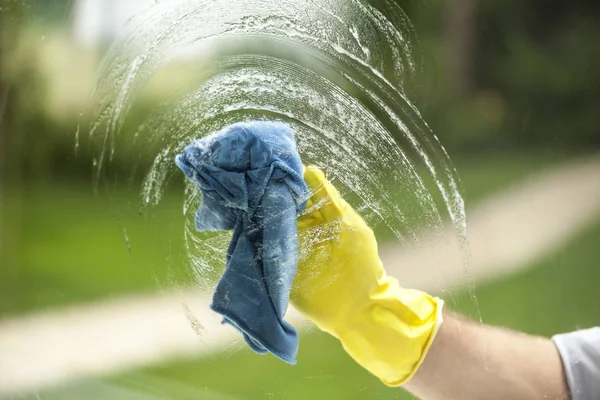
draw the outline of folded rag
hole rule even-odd
[[[224,316],[223,322],[231,324],[242,332],[247,343],[256,352],[262,354],[269,352],[289,363],[295,363],[298,344],[297,331],[283,319],[287,308],[291,286],[295,277],[298,260],[297,214],[303,210],[310,193],[302,177],[302,164],[295,144],[293,130],[283,123],[257,121],[232,125],[213,135],[194,141],[175,160],[178,167],[198,186],[202,193],[202,201],[194,221],[199,231],[234,230],[227,254],[226,269],[217,286],[210,308]]]

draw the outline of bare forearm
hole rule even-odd
[[[569,398],[559,353],[550,339],[536,337],[476,323],[448,311],[444,316],[444,322],[424,362],[414,377],[404,387],[423,400],[452,399],[468,400],[473,399],[534,399],[565,400]]]

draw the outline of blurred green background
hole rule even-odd
[[[78,135],[78,124],[85,123],[85,103],[95,83],[97,65],[115,34],[103,29],[98,37],[81,40],[77,19],[78,1],[2,0],[0,8],[0,320],[64,305],[159,290],[164,279],[180,269],[183,242],[181,217],[182,189],[176,184],[157,208],[139,213],[139,182],[114,180],[96,188],[92,183],[95,149],[86,134]],[[597,152],[600,145],[600,3],[595,1],[503,0],[435,0],[427,1],[398,1],[413,22],[419,39],[422,69],[409,93],[457,166],[469,210],[472,205],[540,171]],[[380,399],[406,398],[400,389],[387,389],[348,359],[334,339],[312,332],[303,339],[297,366],[291,367],[269,357],[259,357],[246,350],[202,360],[173,361],[118,375],[81,382],[40,393],[41,398],[134,398],[141,393],[169,398]],[[597,298],[600,219],[595,220],[583,231],[519,274],[476,288],[483,321],[545,335],[600,323],[600,303]],[[115,163],[115,174],[130,167],[127,155]],[[160,93],[172,84],[167,78],[151,90]],[[457,300],[456,308],[468,307],[469,296]],[[170,232],[171,242],[164,244],[165,232]]]

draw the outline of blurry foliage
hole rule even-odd
[[[416,86],[407,89],[442,142],[453,154],[460,152],[502,151],[535,147],[586,149],[600,145],[598,108],[600,104],[600,45],[599,2],[580,0],[568,2],[534,0],[525,2],[492,0],[475,2],[472,32],[476,35],[468,43],[468,87],[461,89],[452,70],[456,56],[448,42],[456,38],[449,33],[449,12],[471,0],[397,0],[412,20],[419,39],[423,72],[418,74]],[[43,177],[50,171],[92,176],[92,161],[98,149],[87,143],[87,121],[81,119],[96,79],[96,67],[101,54],[76,45],[70,36],[72,1],[3,0],[0,12],[2,20],[0,48],[2,93],[8,93],[7,106],[1,122],[3,127],[1,159],[6,165],[6,178]],[[150,105],[162,100],[174,85],[173,79],[193,81],[180,69],[162,74],[161,83],[150,89],[157,98],[144,94],[143,101],[134,108],[124,129],[129,130],[146,116]],[[114,169],[128,169],[131,162],[127,154],[116,154]],[[82,127],[79,143],[79,152],[75,152],[76,135],[78,122]]]
[[[449,66],[456,55],[448,52],[448,25],[447,16],[452,7],[460,7],[462,0],[434,0],[426,2],[398,0],[411,16],[421,40],[421,47],[425,56],[426,70],[416,97],[425,117],[444,145],[454,151],[502,150],[509,148],[553,147],[583,149],[600,145],[600,119],[597,112],[600,105],[600,45],[600,3],[589,0],[567,2],[542,0],[518,1],[489,0],[476,2],[473,31],[476,35],[470,56],[471,86],[466,92],[458,93],[453,87]]]

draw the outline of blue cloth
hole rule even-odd
[[[234,230],[226,259],[226,269],[217,286],[210,308],[224,316],[223,322],[231,324],[242,332],[247,343],[256,352],[262,354],[269,352],[289,363],[294,364],[298,346],[297,331],[283,319],[288,305],[290,289],[296,273],[298,254],[297,214],[304,209],[309,192],[302,176],[302,164],[295,144],[293,131],[283,123],[257,121],[232,125],[213,135],[194,141],[175,160],[178,167],[198,186],[202,193],[202,201],[195,218],[196,228],[201,231]]]

